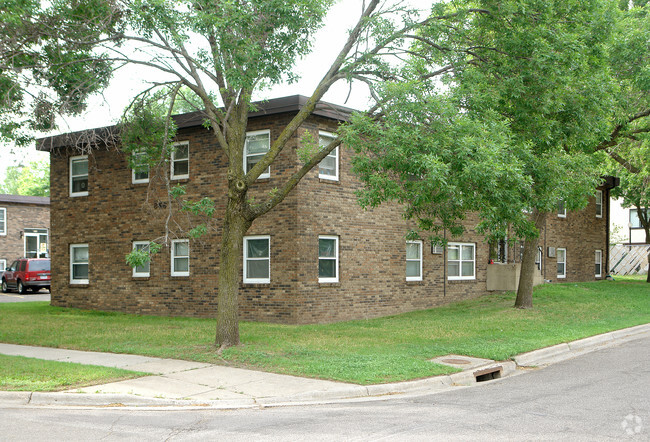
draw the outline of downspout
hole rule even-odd
[[[447,281],[446,272],[447,264],[446,266],[447,258],[447,254],[446,233],[446,228],[444,228],[443,231],[443,237],[445,240],[445,246],[443,249],[443,298],[446,298],[446,283]]]
[[[610,189],[606,187],[606,212],[605,216],[606,222],[605,255],[605,267],[606,271],[605,274],[605,278],[609,277],[609,263],[610,247],[609,243],[610,235]],[[602,275],[602,269],[601,272]]]

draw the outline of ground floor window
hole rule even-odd
[[[319,236],[319,246],[318,250],[319,256],[318,262],[319,280],[320,283],[335,283],[339,281],[338,274],[338,237],[334,236]]]
[[[190,256],[189,244],[189,240],[173,240],[172,243],[171,270],[171,276],[190,276],[189,258]]]
[[[602,275],[602,250],[596,250],[595,253],[595,277],[601,277]]]
[[[564,248],[558,248],[556,253],[557,259],[557,278],[565,278],[566,276],[566,249]]]
[[[464,280],[475,279],[475,244],[471,243],[449,243],[448,247],[447,262],[448,278],[451,280]]]
[[[250,236],[244,238],[244,283],[259,283],[266,284],[270,283],[270,236]]]
[[[24,256],[27,258],[48,258],[48,229],[30,229],[26,228],[24,231]]]
[[[6,268],[6,260],[4,259],[0,259],[0,272],[4,272]]]
[[[72,244],[70,247],[70,284],[89,284],[89,249],[88,244]]]
[[[148,261],[142,265],[133,268],[133,277],[150,277],[150,262]],[[133,250],[140,250],[144,251],[148,253],[150,248],[150,245],[148,241],[135,241],[133,244]]]
[[[406,281],[422,281],[422,241],[407,241],[406,246]]]

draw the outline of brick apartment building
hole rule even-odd
[[[450,238],[447,249],[433,247],[425,241],[406,242],[407,225],[397,207],[388,204],[366,212],[358,206],[354,192],[361,186],[350,171],[351,152],[340,147],[305,177],[282,204],[254,222],[245,239],[240,286],[240,319],[288,323],[313,323],[375,317],[428,308],[488,293],[489,247],[473,227],[471,216],[463,238]],[[97,140],[110,138],[111,128],[40,139],[38,148],[51,153],[52,305],[159,315],[215,316],[220,240],[219,224],[199,240],[177,237],[144,267],[133,269],[125,263],[125,254],[163,235],[167,206],[165,193],[158,191],[163,173],[174,183],[186,185],[187,199],[213,198],[220,220],[225,208],[226,170],[224,156],[198,113],[177,116],[177,148],[166,171],[135,172],[129,168],[126,154]],[[550,217],[541,238],[539,279],[554,281],[583,281],[604,278],[607,261],[608,185],[601,187],[586,209]],[[350,110],[323,103],[295,134],[268,172],[260,177],[251,195],[268,193],[300,166],[296,151],[305,130],[326,139]],[[267,101],[250,117],[247,138],[247,160],[253,164],[301,107],[306,97],[295,96]],[[511,251],[507,261],[517,261],[518,254]]]
[[[4,271],[6,267],[16,259],[24,257],[49,257],[50,198],[46,197],[11,195],[1,194],[0,199],[0,272]]]

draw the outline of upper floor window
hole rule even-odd
[[[6,229],[7,231],[6,222],[6,208],[0,208],[0,235],[6,235]],[[3,270],[5,269],[0,269]]]
[[[270,130],[263,130],[261,131],[257,131],[247,132],[244,151],[244,173],[248,173],[254,166],[257,163],[267,154],[270,149]],[[270,168],[269,166],[258,178],[270,178]]]
[[[88,244],[72,244],[70,247],[70,284],[89,284],[89,251]]]
[[[88,194],[88,158],[87,154],[82,156],[70,157],[70,197],[87,196]]]
[[[183,142],[173,143],[173,148],[171,156],[171,179],[185,179],[189,178],[189,142],[185,141]]]
[[[171,276],[189,276],[190,274],[189,260],[190,256],[189,244],[189,240],[172,240],[171,257]]]
[[[319,283],[334,283],[338,282],[338,237],[334,236],[319,236],[319,246],[318,250],[319,256],[318,261]]]
[[[133,277],[150,277],[150,262],[148,261],[140,266],[133,267]],[[149,241],[135,241],[133,244],[133,250],[141,250],[149,252],[150,246]]]
[[[244,238],[244,283],[270,283],[270,236],[249,236]]]
[[[602,250],[596,250],[595,253],[595,277],[602,277]]]
[[[147,154],[144,151],[132,152],[132,163],[133,167],[132,172],[132,184],[149,183],[149,170]]]
[[[324,179],[337,181],[339,178],[339,160],[338,156],[339,148],[338,146],[328,154],[319,164],[319,178]],[[319,146],[322,148],[330,144],[335,138],[333,134],[325,132],[319,132]]]
[[[599,190],[597,190],[595,196],[596,215],[597,216],[595,217],[602,218],[603,212],[603,192]]]
[[[638,209],[630,209],[629,212],[629,224],[630,228],[634,229],[638,228],[642,228],[641,221],[639,217],[639,214]],[[647,219],[650,219],[650,208],[646,208],[645,212]],[[643,214],[643,212],[640,213]]]
[[[475,244],[469,243],[449,243],[447,250],[448,250],[447,259],[448,278],[451,280],[475,279]]]
[[[560,200],[558,203],[558,217],[564,218],[567,216],[566,205],[565,207],[565,202],[564,200]]]
[[[557,266],[557,278],[566,278],[566,248],[557,248],[556,252]]]
[[[407,241],[406,246],[406,281],[422,281],[422,241],[416,240],[418,241]]]

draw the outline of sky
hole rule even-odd
[[[325,21],[325,25],[317,34],[314,41],[314,50],[307,56],[298,62],[295,70],[302,77],[298,82],[290,85],[278,85],[256,97],[258,99],[267,99],[299,94],[310,95],[342,47],[347,37],[347,32],[356,22],[361,12],[362,0],[339,0],[330,10]],[[111,125],[117,122],[130,99],[143,88],[143,68],[131,67],[116,72],[109,86],[101,96],[96,96],[90,101],[87,111],[80,117],[61,120],[58,131],[43,136]],[[37,160],[48,160],[48,153],[38,152],[33,145],[25,148],[16,148],[10,145],[0,144],[0,182],[4,180],[7,167],[14,166]],[[324,101],[355,108],[364,108],[368,100],[365,88],[356,86],[349,97],[350,89],[344,82],[339,82],[324,96]],[[432,3],[426,0],[413,0],[411,3],[419,6]]]

